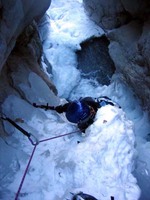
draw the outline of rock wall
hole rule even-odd
[[[1,90],[0,95],[0,115],[2,111],[2,107],[1,105],[4,101],[9,95],[14,95],[26,101],[32,105],[33,102],[56,104],[57,105],[59,101],[58,97],[56,96],[57,90],[48,76],[44,73],[42,69],[41,58],[43,55],[42,43],[38,31],[37,22],[34,20],[39,20],[43,15],[46,11],[50,4],[50,0],[39,1],[35,0],[28,1],[18,0],[1,0],[0,3],[0,62],[0,86]],[[0,121],[0,136],[5,135],[2,121]],[[50,64],[46,60],[46,64]]]
[[[38,33],[38,29],[36,24],[35,21],[33,23],[26,27],[22,33],[18,38],[15,46],[8,58],[1,72],[0,78],[0,82],[2,86],[4,81],[6,84],[11,86],[11,87],[17,91],[19,91],[19,84],[23,83],[24,80],[29,78],[28,77],[29,73],[32,72],[36,73],[45,83],[54,94],[57,94],[57,90],[49,78],[44,72],[42,69],[41,62],[41,58],[43,54],[42,44]],[[9,95],[9,91],[8,87],[4,87],[5,92],[4,93],[2,88],[1,93],[0,100],[2,103],[4,99]],[[2,95],[2,94],[6,94],[7,95]],[[21,95],[21,90],[20,93]]]
[[[105,29],[106,35],[110,41],[109,50],[110,55],[114,62],[116,69],[117,73],[121,73],[122,79],[128,86],[132,88],[135,94],[141,100],[141,104],[144,108],[150,112],[150,103],[149,105],[150,97],[150,59],[149,55],[150,49],[150,0],[136,0],[132,1],[126,0],[83,0],[85,9],[88,15],[98,24]]]
[[[133,22],[132,22],[127,25],[121,27],[117,30],[115,30],[108,34],[108,36],[111,41],[111,43],[109,47],[109,51],[111,56],[115,63],[118,73],[122,73],[122,80],[132,88],[135,93],[141,101],[141,103],[144,107],[144,109],[148,110],[150,113],[150,103],[149,105],[150,97],[150,60],[148,54],[149,51],[150,53],[150,32],[147,30],[150,30],[150,23],[148,22],[144,23],[144,25],[141,25],[141,23],[135,21]]]
[[[34,102],[45,103],[50,103],[52,106],[55,102],[57,105],[59,101],[56,96],[57,90],[47,75],[43,71],[41,67],[42,46],[35,21],[33,23],[28,26],[18,38],[14,49],[13,49],[1,71],[0,78],[0,86],[1,90],[0,97],[0,104],[2,104],[6,98],[10,95],[14,95],[20,98],[26,100],[30,105]],[[1,135],[3,132],[3,124],[0,122]],[[1,111],[1,106],[0,109]]]
[[[115,71],[115,67],[113,62],[109,54],[109,50],[108,48],[109,44],[109,40],[104,36],[100,36],[102,37],[90,38],[89,40],[85,41],[80,44],[81,48],[81,50],[77,51],[78,68],[81,72],[81,75],[86,78],[89,79],[93,78],[99,82],[99,84],[105,85],[109,85],[111,81],[111,78]]]
[[[17,37],[18,37],[25,27],[31,23],[33,19],[37,20],[41,18],[50,5],[51,0],[41,0],[43,1],[37,0],[0,0],[0,72],[2,68],[8,57],[15,45]]]
[[[105,29],[111,29],[119,27],[124,24],[125,24],[134,19],[138,19],[145,20],[149,17],[150,9],[150,1],[148,0],[133,0],[132,2],[128,0],[83,0],[85,9],[86,10],[88,15],[98,24]]]

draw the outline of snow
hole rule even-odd
[[[81,191],[92,195],[99,200],[109,200],[110,196],[114,196],[115,200],[138,200],[140,195],[140,190],[133,172],[134,171],[136,158],[138,158],[138,166],[137,171],[141,177],[149,178],[150,163],[147,159],[150,151],[150,147],[149,142],[146,142],[146,137],[150,128],[147,113],[142,111],[137,100],[127,86],[122,84],[118,75],[114,75],[112,83],[108,86],[102,86],[93,80],[89,80],[81,78],[80,73],[76,68],[77,64],[75,51],[80,48],[80,42],[90,37],[104,34],[104,32],[85,15],[81,0],[57,0],[53,0],[50,8],[47,12],[50,17],[50,30],[43,44],[45,53],[53,68],[53,80],[56,84],[61,102],[65,102],[63,98],[68,98],[73,99],[88,96],[98,97],[102,95],[107,95],[121,105],[122,109],[108,105],[98,110],[94,123],[87,129],[84,137],[80,133],[76,133],[50,141],[46,141],[38,144],[19,196],[21,200],[29,200],[33,199],[40,200],[62,200],[71,199],[72,196],[70,192],[75,193]],[[6,138],[0,138],[0,170],[4,173],[0,173],[0,199],[14,199],[29,159],[32,153],[33,147],[27,138],[7,122],[4,122],[5,129],[10,136]],[[26,130],[36,136],[40,140],[63,134],[69,133],[77,130],[76,126],[69,123],[60,115],[53,111],[47,111],[35,108],[27,102],[14,95],[10,95],[5,101],[3,105],[3,112],[12,119],[23,119],[17,123]],[[42,89],[42,84],[34,73],[29,75],[29,80],[31,87],[25,84],[20,86],[27,96],[35,101],[56,104],[60,101],[54,102],[54,98],[50,100],[50,95],[47,88]],[[46,32],[47,24],[43,29],[42,34]],[[150,183],[148,180],[145,184]]]
[[[58,90],[59,96],[63,96],[67,97],[70,93],[73,88],[77,86],[80,80],[80,74],[76,67],[77,67],[77,63],[75,51],[81,49],[80,44],[84,40],[93,36],[99,36],[105,33],[101,28],[94,24],[94,22],[90,21],[86,15],[85,16],[84,9],[79,1],[53,1],[50,8],[47,12],[50,17],[50,26],[51,30],[48,36],[48,40],[44,42],[44,47],[46,56],[50,61],[53,67],[54,80],[53,80]],[[65,83],[67,82],[68,88]],[[63,73],[67,71],[67,74]]]

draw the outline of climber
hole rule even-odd
[[[65,112],[66,117],[68,121],[73,123],[77,124],[78,128],[84,133],[87,127],[93,123],[94,121],[95,116],[99,107],[100,109],[101,107],[110,104],[108,105],[116,106],[120,107],[109,98],[105,96],[101,96],[103,97],[96,98],[88,97],[78,99],[80,100],[71,101],[63,105],[60,105],[55,107],[46,105],[36,105],[34,102],[33,105],[35,107],[42,108],[46,110],[51,109],[49,110],[54,110],[59,113],[61,113]]]

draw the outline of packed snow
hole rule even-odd
[[[82,6],[82,0],[53,0],[51,6],[47,12],[49,16],[49,20],[46,25],[40,26],[41,38],[44,38],[43,43],[44,51],[48,60],[52,64],[53,76],[52,78],[58,90],[59,99],[51,98],[46,85],[33,74],[29,75],[30,85],[30,89],[25,85],[20,85],[27,98],[34,101],[56,105],[65,101],[65,98],[74,99],[87,96],[98,97],[102,95],[106,95],[119,104],[121,107],[107,105],[98,110],[94,123],[87,129],[84,137],[79,131],[67,136],[40,143],[37,146],[27,174],[18,198],[24,200],[64,200],[73,198],[71,193],[83,192],[90,194],[99,200],[110,200],[111,195],[116,200],[138,200],[141,192],[134,174],[138,173],[137,177],[142,177],[143,185],[147,191],[147,195],[144,200],[148,200],[149,197],[147,184],[150,184],[149,177],[150,163],[147,158],[150,151],[150,143],[146,141],[150,128],[148,121],[147,113],[142,111],[137,100],[127,86],[121,83],[119,75],[114,74],[112,83],[108,86],[99,85],[96,81],[81,78],[80,73],[77,69],[77,63],[75,51],[80,48],[80,43],[90,37],[104,34],[103,30],[91,21],[86,15]],[[14,200],[29,159],[33,150],[33,147],[28,139],[11,125],[7,122],[4,122],[5,129],[10,137],[0,139],[0,171],[0,200]],[[41,140],[55,136],[73,132],[77,130],[76,126],[66,121],[63,115],[59,115],[54,111],[47,111],[35,108],[29,103],[17,96],[12,95],[7,98],[3,104],[3,112],[7,116],[14,120],[22,127],[29,132],[35,135],[38,140]]]

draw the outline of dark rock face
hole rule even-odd
[[[43,52],[42,47],[42,46],[38,32],[36,23],[34,22],[25,28],[23,32],[18,38],[15,47],[8,58],[3,71],[4,72],[6,73],[5,77],[7,77],[7,80],[11,87],[18,91],[21,96],[28,101],[22,93],[21,89],[19,89],[19,85],[24,83],[28,83],[29,76],[31,72],[33,72],[46,83],[49,88],[49,90],[52,90],[56,95],[57,91],[56,88],[41,68],[41,57]],[[7,88],[3,88],[7,91],[4,92],[10,94],[8,93]],[[0,80],[2,78],[4,74],[2,72],[2,77],[1,75]]]
[[[113,62],[110,56],[109,57],[108,48],[109,42],[107,38],[104,35],[103,37],[97,38],[93,38],[86,41],[81,44],[81,51],[77,51],[78,64],[78,68],[82,71],[82,76],[83,76],[90,79],[91,78],[96,79],[100,84],[105,85],[109,85],[111,78],[115,70],[115,67]]]
[[[93,21],[94,21],[103,28],[106,29],[110,29],[118,27],[126,23],[130,20],[131,16],[129,12],[125,10],[121,1],[122,0],[83,0],[85,9],[86,9],[87,13]]]
[[[20,98],[26,100],[30,105],[34,101],[38,103],[39,99],[43,102],[58,103],[57,90],[47,75],[43,71],[41,67],[41,57],[43,54],[42,44],[39,35],[37,26],[37,22],[44,14],[50,5],[51,0],[42,0],[44,1],[36,0],[29,1],[25,0],[0,0],[0,86],[1,90],[0,95],[0,104],[1,105],[9,95],[14,95]],[[0,129],[1,135],[5,133],[3,128],[3,124],[0,120]],[[0,112],[3,107],[0,106]]]
[[[18,36],[23,30],[25,27],[31,23],[33,19],[37,20],[41,18],[50,5],[51,0],[42,0],[44,1],[36,0],[29,1],[17,0],[1,0],[0,3],[0,54],[0,72],[2,68],[8,57],[15,45],[16,40]]]
[[[122,74],[122,80],[131,87],[140,100],[144,108],[150,112],[150,103],[149,105],[150,97],[150,60],[148,55],[148,51],[150,51],[150,34],[148,30],[150,30],[150,23],[145,23],[143,27],[140,25],[142,24],[137,21],[121,27],[117,30],[115,30],[108,34],[109,39],[110,37],[111,43],[109,49],[110,54],[114,62],[118,72]]]
[[[119,27],[124,24],[125,24],[134,19],[146,20],[149,16],[150,10],[150,1],[148,0],[133,0],[132,2],[128,0],[83,0],[85,9],[86,9],[87,13],[93,21],[94,21],[98,24],[105,29],[111,29]]]
[[[42,45],[40,39],[35,21],[33,23],[26,27],[22,34],[18,38],[15,47],[9,56],[5,65],[4,65],[0,74],[0,86],[1,90],[0,95],[0,106],[9,95],[14,95],[20,98],[26,100],[30,105],[34,102],[39,102],[39,98],[44,103],[49,102],[52,106],[54,102],[58,103],[58,99],[56,96],[57,91],[55,87],[46,74],[42,71],[41,66]],[[0,121],[0,131],[1,129],[0,136],[5,135],[3,127],[2,121]],[[0,107],[1,112],[2,107]]]

